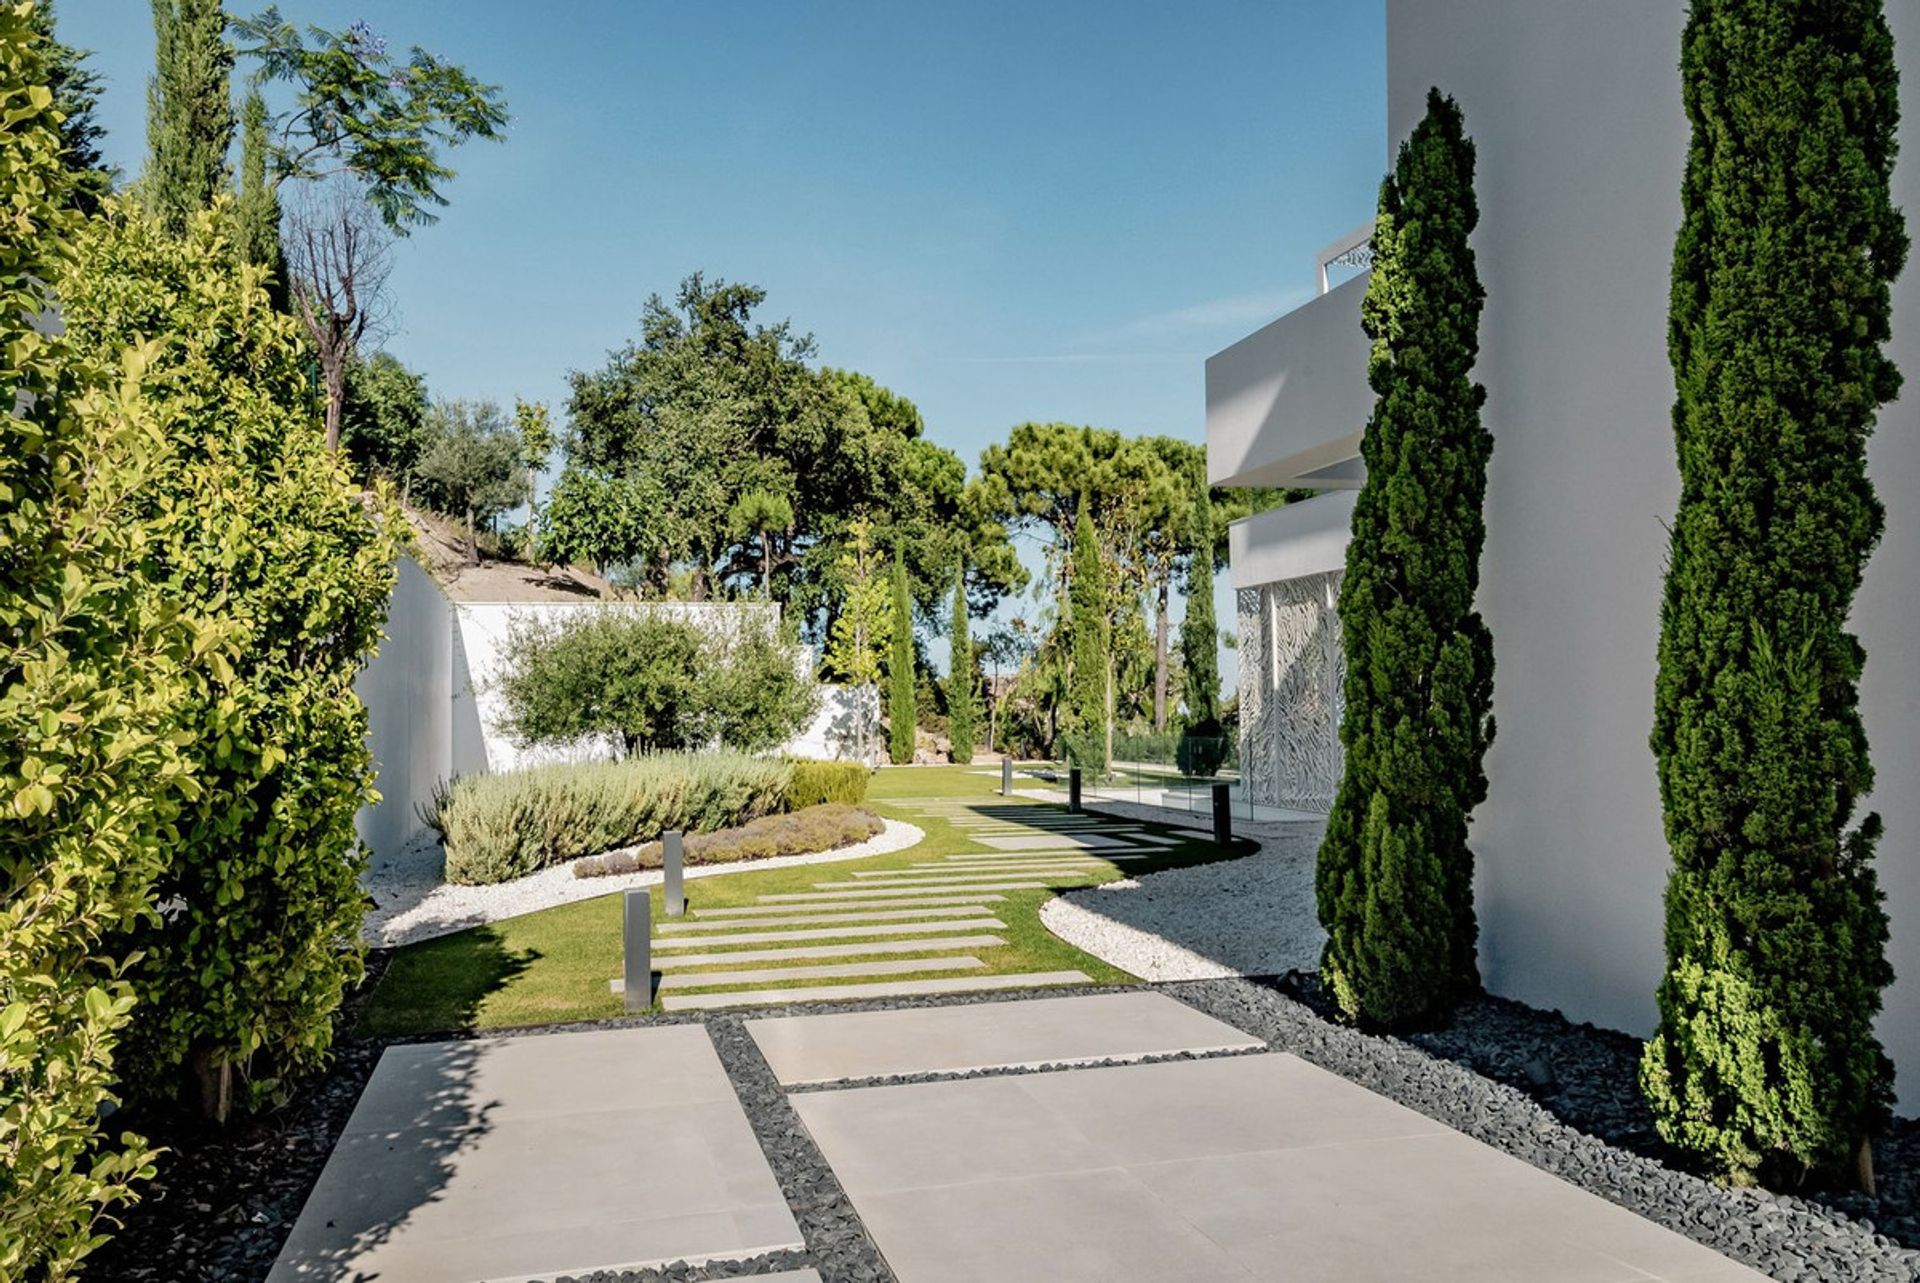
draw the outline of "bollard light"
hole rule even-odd
[[[683,882],[684,856],[684,837],[681,830],[668,830],[662,834],[663,854],[665,916],[679,917],[684,915],[686,906]]]
[[[624,1006],[628,1012],[644,1011],[652,1004],[652,972],[650,962],[650,893],[644,887],[626,890],[624,897]]]

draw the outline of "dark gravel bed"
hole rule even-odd
[[[1042,1074],[1072,1070],[1135,1066],[1161,1063],[1223,1058],[1267,1052],[1265,1046],[1222,1050],[1165,1052],[1136,1056],[1040,1063],[1020,1066],[980,1068],[968,1070],[907,1073],[789,1085],[784,1090],[790,1095],[885,1086],[909,1085]]]
[[[1184,982],[1159,986],[1174,997],[1318,1065],[1788,1283],[1907,1283],[1920,1278],[1920,1253],[1881,1233],[1879,1220],[1911,1222],[1910,1200],[1895,1219],[1885,1206],[1912,1181],[1912,1128],[1904,1128],[1881,1161],[1887,1174],[1881,1199],[1814,1199],[1727,1188],[1658,1161],[1649,1118],[1631,1102],[1633,1040],[1495,999],[1477,1000],[1446,1030],[1405,1038],[1368,1035],[1325,1019],[1300,998],[1317,996],[1310,983],[1297,979],[1269,984],[1235,979]]]
[[[302,1086],[294,1103],[223,1132],[181,1116],[133,1115],[116,1121],[112,1131],[134,1130],[165,1149],[154,1179],[142,1187],[141,1201],[119,1213],[124,1226],[84,1264],[85,1278],[130,1283],[254,1283],[266,1277],[386,1044],[346,1039],[338,1044],[329,1070]],[[386,951],[370,951],[365,981],[341,1012],[342,1027],[350,1027],[387,964]]]

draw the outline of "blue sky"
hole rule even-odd
[[[1203,358],[1309,297],[1314,250],[1368,218],[1385,159],[1383,3],[1372,2],[1038,3],[639,3],[579,0],[282,0],[288,17],[338,27],[364,17],[396,47],[419,43],[502,85],[514,115],[507,142],[459,149],[445,217],[402,245],[393,279],[400,328],[386,346],[427,376],[436,395],[564,400],[566,370],[593,366],[634,333],[643,300],[696,269],[768,289],[767,313],[815,334],[823,362],[863,370],[920,405],[932,436],[972,462],[1020,420],[1062,420],[1203,439]],[[148,6],[141,0],[58,0],[62,38],[91,50],[107,84],[108,157],[132,176],[144,154],[144,87],[153,51]]]

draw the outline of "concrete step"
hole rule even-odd
[[[980,916],[991,912],[986,906],[971,905],[962,907],[935,907],[835,913],[794,919],[792,907],[768,906],[761,911],[771,916],[748,918],[724,918],[700,921],[669,920],[658,925],[660,933],[690,933],[764,926],[792,926]]]
[[[812,939],[919,934],[945,931],[1005,929],[1005,923],[993,918],[972,918],[963,920],[904,924],[857,925],[789,930],[760,931],[731,934],[689,936],[655,939],[653,945],[654,950],[725,943],[771,943]]]
[[[760,968],[747,970],[678,972],[662,977],[660,991],[675,991],[707,989],[743,984],[763,984],[802,980],[907,975],[980,969],[984,964],[978,958],[964,956],[949,958],[894,959],[822,965]]]
[[[977,950],[1005,946],[1004,938],[992,935],[973,935],[944,938],[927,938],[810,945],[765,949],[732,949],[702,954],[659,954],[653,960],[655,969],[663,972],[702,965],[728,965],[745,962],[854,957],[895,953],[909,953],[951,949]]]

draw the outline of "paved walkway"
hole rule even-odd
[[[1566,1283],[1757,1283],[1763,1275],[1160,993],[1135,991],[974,1002],[899,1010],[708,1018],[708,1022],[392,1047],[386,1052],[274,1269],[269,1283],[520,1283],[605,1270],[658,1270],[677,1260],[714,1263],[714,1275],[813,1281],[820,1275],[914,1283],[1284,1280],[1288,1283],[1520,1280]]]
[[[653,964],[661,974],[660,1003],[665,1011],[691,1011],[806,1001],[843,1001],[1089,983],[1089,977],[1079,970],[1011,971],[994,964],[994,951],[1005,948],[1007,922],[998,912],[1018,891],[1080,886],[1113,868],[1148,860],[1181,841],[1111,817],[1071,814],[1063,808],[1027,802],[932,798],[898,802],[915,818],[947,820],[970,838],[966,849],[922,857],[904,869],[856,871],[816,882],[807,891],[762,895],[753,906],[701,909],[654,924]]]

